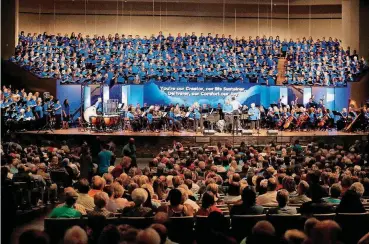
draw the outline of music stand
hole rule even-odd
[[[332,112],[334,116],[338,116],[343,117],[342,113],[341,112],[333,111]]]
[[[46,116],[46,124],[36,132],[39,133],[42,131],[44,131],[45,134],[49,132],[50,131],[52,133],[54,133],[53,126],[52,128],[53,124],[50,122],[53,118],[53,116],[51,114],[51,113],[47,116],[49,116],[49,120]]]

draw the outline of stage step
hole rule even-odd
[[[278,61],[278,68],[277,66],[278,71],[278,75],[276,85],[283,85],[283,82],[285,78],[285,67],[286,59],[284,58],[279,58]]]

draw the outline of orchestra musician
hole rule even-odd
[[[315,109],[314,107],[310,107],[308,110],[309,117],[307,125],[305,128],[306,129],[310,129],[310,130],[314,128],[315,128],[316,122],[316,118]]]
[[[177,119],[175,115],[175,108],[173,107],[171,107],[169,112],[168,115],[167,120],[168,118],[168,123],[173,126],[173,131],[178,132],[179,132],[180,126],[181,126],[181,122],[178,120]]]
[[[272,107],[270,107],[269,106],[268,111],[266,115],[266,121],[267,127],[268,129],[272,129],[274,126],[274,121],[275,117],[274,119],[275,115],[274,117],[274,111]]]
[[[251,123],[251,128],[252,130],[259,129],[260,114],[260,110],[255,106],[255,103],[253,103],[252,102],[251,107],[248,112]]]
[[[97,101],[94,105],[94,107],[96,108],[96,112],[99,116],[100,115],[103,113],[103,109],[102,105],[103,106],[101,97],[100,96],[97,100]]]

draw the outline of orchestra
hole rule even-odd
[[[234,97],[214,106],[203,104],[195,103],[187,107],[182,104],[156,105],[149,105],[145,103],[142,107],[138,104],[134,105],[123,105],[110,114],[106,114],[103,109],[104,104],[100,96],[94,105],[85,109],[83,117],[87,126],[93,130],[113,132],[119,130],[129,130],[142,133],[146,131],[156,132],[165,131],[192,131],[196,133],[201,133],[205,130],[213,130],[225,133],[233,133],[239,130],[254,129],[273,129],[281,131],[296,131],[329,130],[335,129],[350,132],[368,130],[369,109],[367,105],[357,109],[353,107],[344,108],[340,111],[331,111],[324,106],[324,98],[316,102],[313,95],[306,105],[298,104],[297,98],[288,105],[284,104],[281,100],[267,108],[263,106],[254,104],[241,104]],[[2,121],[10,131],[29,130],[42,128],[45,124],[52,123],[53,128],[59,128],[65,116],[64,110],[59,101],[50,96],[41,98],[38,93],[34,94],[16,91],[15,93],[5,90],[1,101]]]
[[[337,128],[340,130],[347,130],[347,127],[358,117],[358,113],[351,106],[349,109],[343,108],[341,112],[335,111],[332,112],[325,107],[323,100],[316,103],[313,96],[306,106],[297,103],[297,99],[291,102],[291,106],[280,102],[266,109],[262,106],[256,106],[253,102],[249,107],[245,104],[241,104],[233,98],[224,102],[224,105],[218,103],[216,107],[212,107],[208,104],[198,104],[197,102],[192,105],[187,107],[179,104],[171,104],[167,106],[153,105],[149,107],[145,103],[143,107],[138,104],[135,106],[123,106],[122,111],[117,113],[121,116],[122,129],[142,132],[149,131],[157,133],[161,131],[171,131],[175,132],[184,131],[202,132],[205,130],[214,129],[219,132],[229,133],[233,133],[239,129],[251,129],[253,130],[262,128],[267,129],[275,129],[281,131],[294,131],[331,130]],[[353,127],[356,130],[367,130],[368,120],[368,110],[366,107],[362,109],[362,119],[358,120]]]

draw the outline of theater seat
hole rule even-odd
[[[261,215],[235,215],[231,216],[231,234],[236,238],[238,242],[250,235],[253,227],[258,221],[265,220],[267,215],[263,214]]]
[[[77,218],[45,218],[44,221],[44,231],[49,235],[51,243],[59,243],[60,240],[62,240],[66,231],[67,230],[73,226],[77,225],[81,227],[81,228],[85,228],[87,224],[87,219]]]
[[[168,236],[171,241],[179,243],[192,243],[192,242],[194,238],[194,220],[195,218],[191,216],[187,217],[171,217],[168,226]]]
[[[196,243],[207,243],[208,241],[208,235],[207,233],[211,231],[211,225],[208,220],[208,217],[206,216],[196,216],[195,221],[195,233]],[[229,227],[230,220],[230,216],[228,215],[229,216],[224,216],[226,221]]]
[[[368,212],[366,213],[341,213],[337,214],[336,218],[336,222],[341,226],[342,230],[343,236],[342,236],[344,243],[357,243],[360,238],[369,232],[369,214]]]
[[[270,216],[269,214],[267,220],[271,222],[273,225],[276,231],[276,235],[280,237],[284,234],[286,230],[291,229],[297,229],[302,230],[304,222],[303,219],[300,214],[289,215],[283,214],[271,214]]]
[[[311,216],[321,221],[326,220],[334,220],[336,216],[336,214],[334,213],[330,213],[326,214],[314,214]]]
[[[117,217],[119,218],[115,218],[107,219],[107,223],[110,224],[118,225],[122,225],[126,224],[134,227],[140,229],[144,229],[150,226],[153,222],[153,218],[137,217]]]

